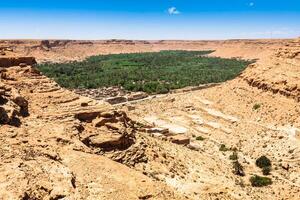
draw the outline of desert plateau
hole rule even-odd
[[[0,198],[29,200],[40,199],[145,199],[291,199],[298,200],[300,196],[300,39],[263,39],[237,40],[56,40],[0,40]],[[69,89],[61,86],[52,78],[40,71],[38,66],[44,63],[66,63],[76,61],[83,61],[90,56],[131,53],[158,52],[167,50],[196,51],[213,51],[206,56],[225,59],[252,60],[235,78],[223,82],[176,89],[162,94],[147,94],[143,92],[130,92],[122,95],[120,89],[115,87],[81,90]]]

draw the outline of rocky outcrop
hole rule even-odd
[[[23,64],[30,65],[31,65],[31,66],[36,64],[36,61],[34,57],[0,57],[0,67],[4,67],[4,68],[13,66],[17,66],[23,63]]]
[[[125,112],[114,110],[109,104],[79,96],[65,89],[59,87],[56,83],[39,73],[30,66],[13,66],[0,71],[6,74],[4,79],[0,79],[0,179],[6,184],[0,184],[0,199],[124,199],[128,200],[133,199],[184,199],[163,183],[155,181],[139,172],[129,168],[136,163],[146,162],[145,145],[136,139],[136,132],[135,123],[129,118]],[[25,116],[21,113],[28,108],[30,115]],[[14,124],[17,119],[19,125]]]
[[[240,77],[247,82],[250,86],[255,87],[262,90],[271,92],[274,94],[279,94],[289,98],[295,99],[298,103],[300,100],[300,86],[299,77],[300,73],[299,69],[300,65],[300,44],[293,42],[289,42],[291,43],[287,43],[285,47],[277,49],[271,56],[260,60],[259,62],[249,65],[245,71]]]
[[[63,47],[67,45],[69,43],[74,41],[71,40],[42,40],[40,44],[41,48],[46,49],[44,50],[48,50],[52,48],[59,47]]]
[[[269,91],[273,93],[274,94],[278,94],[294,99],[298,102],[300,101],[300,88],[297,87],[299,86],[294,84],[289,86],[285,80],[273,83],[266,82],[262,80],[258,79],[254,79],[250,77],[244,77],[244,80],[251,86],[265,91]]]
[[[185,93],[170,94],[134,104],[134,106],[119,105],[113,106],[103,101],[80,96],[62,88],[30,66],[22,65],[0,69],[1,73],[0,108],[0,117],[5,123],[0,125],[0,199],[150,199],[265,199],[272,196],[276,199],[299,199],[299,119],[298,102],[279,96],[282,90],[294,94],[298,91],[299,69],[298,54],[286,57],[279,56],[270,58],[266,56],[255,65],[249,67],[241,77],[218,86],[196,91],[189,90]],[[237,41],[220,42],[224,48],[224,56],[250,56],[272,48],[276,42]],[[252,188],[248,178],[251,174],[261,175],[262,171],[255,167],[255,161],[262,153],[267,154],[274,164],[269,178],[273,179],[273,184],[264,188]],[[49,52],[43,51],[42,57],[51,55],[56,58],[59,51],[59,56],[72,58],[76,55],[86,56],[86,52],[76,49],[71,54],[67,48],[65,53],[61,47]],[[243,167],[246,176],[242,178],[243,173],[238,165],[232,166],[232,152],[235,148],[238,152],[238,160]],[[163,41],[152,45],[170,45],[174,48],[185,42]],[[13,118],[18,118],[22,124],[18,128],[7,121]],[[240,47],[235,47],[241,43],[250,45],[249,51],[244,54]],[[27,104],[30,116],[25,117],[18,114]],[[158,117],[145,127],[147,116]],[[100,47],[109,53],[114,44]],[[274,88],[280,89],[276,95],[265,92]],[[288,46],[296,51],[300,42]],[[135,44],[130,51],[140,50],[140,46]],[[262,105],[258,110],[252,109],[255,103]],[[202,48],[200,42],[190,49]],[[34,51],[40,51],[40,41],[36,41],[38,47]],[[121,44],[115,44],[119,54]],[[232,45],[232,52],[228,51],[227,45]],[[253,51],[251,45],[260,45]],[[125,109],[125,113],[117,109]],[[224,144],[224,150],[219,149]]]
[[[182,135],[176,135],[174,136],[173,136],[170,138],[171,142],[176,144],[183,145],[188,145],[190,142],[190,138],[186,136]]]
[[[296,50],[286,49],[280,49],[275,55],[278,57],[283,58],[287,58],[289,59],[298,58],[296,57],[300,58],[300,50],[294,49]]]
[[[28,101],[14,90],[15,89],[6,86],[2,83],[0,81],[0,124],[7,124],[15,126],[20,126],[21,122],[19,118],[20,117],[25,117],[29,115],[28,110]]]
[[[109,112],[101,113],[94,119],[93,119],[91,123],[85,125],[84,130],[80,135],[81,141],[89,147],[94,149],[98,151],[100,150],[105,152],[115,150],[124,150],[130,147],[135,141],[135,132],[134,123],[131,119],[127,117],[125,112],[112,111],[114,112]],[[92,128],[95,131],[91,131]]]

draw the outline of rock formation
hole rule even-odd
[[[71,41],[66,44],[46,42],[48,51],[41,49],[41,41],[19,41],[1,41],[0,46],[11,47],[13,51],[4,50],[6,56],[1,56],[0,103],[0,198],[5,199],[268,199],[298,199],[300,190],[300,151],[299,68],[299,40],[241,40],[219,41],[152,41],[146,42],[122,41]],[[198,90],[187,89],[138,101],[127,101],[129,96],[125,96],[126,101],[121,104],[112,105],[103,100],[94,100],[88,97],[84,97],[62,88],[52,80],[44,76],[31,65],[35,63],[32,58],[18,58],[18,56],[37,56],[37,61],[70,61],[97,54],[163,50],[164,49],[181,49],[192,50],[215,49],[211,56],[234,57],[257,60],[238,77],[225,83],[202,88]],[[255,165],[256,158],[267,156],[272,162],[272,168],[267,177],[272,179],[272,184],[264,187],[252,187],[250,177],[264,176],[262,170]],[[138,99],[142,96],[131,96]]]

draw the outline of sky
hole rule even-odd
[[[300,36],[300,0],[0,0],[0,39],[91,39],[95,40],[106,39],[122,39],[155,40],[170,39],[197,40],[206,39],[283,38],[294,38]]]

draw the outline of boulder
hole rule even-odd
[[[28,101],[23,97],[19,95],[15,96],[13,96],[12,99],[13,102],[22,108],[27,108],[28,106]]]
[[[186,145],[190,143],[190,138],[186,136],[182,135],[177,135],[170,137],[170,141],[173,143],[182,145]]]
[[[93,133],[93,135],[83,138],[82,142],[88,146],[91,147],[96,148],[100,148],[104,151],[121,150],[127,149],[129,147],[134,143],[134,138],[132,135],[128,134],[125,132],[122,134],[116,133],[112,133],[107,130],[106,131],[101,129],[98,133]]]
[[[20,63],[19,66],[22,67],[20,68],[27,67],[27,64],[25,63]]]
[[[145,130],[147,131],[145,132],[150,133],[159,133],[164,135],[168,135],[169,131],[168,129],[164,128],[150,128]]]
[[[12,105],[8,104],[7,104],[0,107],[0,124],[8,124],[16,126],[19,126],[19,121],[17,117],[17,116],[19,113],[16,107]]]
[[[127,98],[122,96],[119,96],[115,97],[107,98],[106,101],[111,104],[114,104],[123,103],[127,101]]]
[[[117,119],[113,117],[111,118],[106,118],[101,117],[94,119],[92,122],[93,126],[98,127],[104,126],[106,123],[117,123],[118,121]]]
[[[202,149],[201,148],[200,144],[195,142],[192,142],[188,144],[187,147],[192,150],[198,151]]]
[[[75,118],[79,119],[80,121],[87,122],[91,122],[101,113],[98,111],[92,112],[90,111],[86,111],[88,112],[83,112],[75,114]]]
[[[0,124],[8,124],[10,120],[9,121],[9,117],[6,110],[2,107],[0,107]]]
[[[148,97],[148,94],[143,92],[136,92],[138,93],[134,93],[130,95],[127,97],[129,102],[130,101],[131,101],[143,99]]]
[[[88,105],[88,103],[86,102],[82,102],[81,105],[81,107],[87,107]]]
[[[106,118],[113,118],[114,117],[114,113],[112,112],[104,112],[100,114],[101,117]]]

